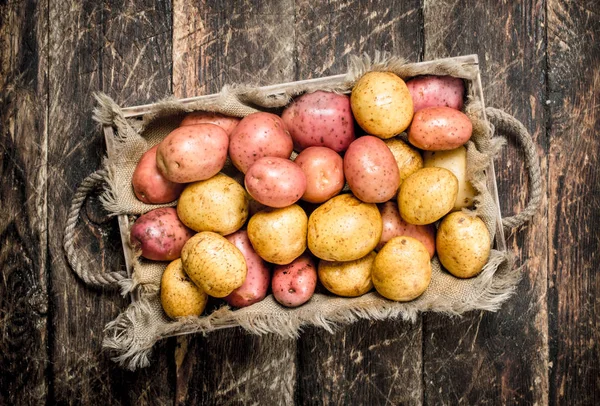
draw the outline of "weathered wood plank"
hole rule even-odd
[[[47,283],[47,207],[46,190],[48,125],[47,118],[48,98],[47,87],[48,53],[47,2],[24,1],[5,3],[0,6],[0,166],[2,212],[0,216],[0,370],[0,404],[43,404],[50,388],[45,373],[48,366],[47,341],[47,316],[48,306]]]
[[[75,188],[84,177],[98,167],[105,150],[101,131],[91,118],[94,101],[92,95],[93,91],[104,90],[121,102],[141,103],[151,101],[170,92],[170,69],[169,62],[171,57],[170,40],[170,30],[169,3],[159,2],[96,3],[98,2],[53,2],[50,7],[50,67],[49,74],[50,114],[48,162],[50,167],[48,182],[49,200],[54,203],[49,212],[49,251],[52,264],[52,312],[53,330],[50,341],[52,362],[51,375],[54,397],[50,402],[91,404],[154,403],[163,404],[172,401],[172,386],[168,384],[169,358],[166,354],[154,369],[133,374],[119,369],[101,348],[104,326],[126,307],[129,301],[114,293],[90,290],[79,281],[66,263],[62,247],[62,238],[66,212]],[[97,270],[113,270],[123,266],[119,231],[115,221],[108,226],[95,224],[84,210],[77,238],[77,244],[82,253]],[[156,353],[169,352],[168,343],[162,343]]]
[[[255,1],[245,0],[225,3],[199,2],[174,0],[173,57],[173,86],[176,97],[187,97],[218,92],[222,86],[230,83],[267,84],[286,82],[294,79],[293,46],[293,1]],[[291,404],[294,400],[296,368],[296,341],[271,335],[262,337],[250,336],[239,329],[211,332],[208,336],[181,337],[176,355],[177,375],[176,404]]]
[[[310,328],[299,338],[298,361],[298,404],[351,404],[355,405],[396,404],[421,404],[423,396],[422,379],[421,319],[414,324],[398,321],[362,321],[352,325],[340,327],[333,335],[321,329]],[[369,3],[356,1],[321,3],[306,1],[296,1],[296,38],[298,79],[317,77],[346,72],[347,54],[360,54],[365,52],[373,56],[375,50],[388,51],[412,61],[419,61],[423,52],[422,19],[419,1]]]
[[[598,404],[600,400],[600,280],[598,276],[600,229],[598,214],[600,207],[600,179],[598,170],[600,145],[598,134],[600,127],[600,68],[600,5],[597,1],[565,2],[550,0],[548,4],[548,103],[550,115],[549,136],[550,143],[549,160],[549,241],[550,246],[548,303],[550,318],[550,400],[551,404],[580,405]]]
[[[506,403],[548,404],[548,350],[546,297],[547,291],[547,203],[544,198],[541,210],[526,230],[508,235],[508,247],[518,255],[518,264],[527,264],[517,294],[506,303],[498,313],[473,312],[457,320],[435,315],[424,316],[424,366],[425,400],[426,404],[469,404]],[[533,135],[538,147],[544,180],[547,173],[546,157],[548,149],[545,128],[544,102],[546,98],[544,70],[545,64],[544,1],[508,2],[472,2],[457,4],[452,1],[426,1],[424,5],[425,58],[430,59],[468,53],[478,53],[486,104],[506,110],[521,120]],[[506,215],[523,209],[527,196],[527,178],[521,153],[515,147],[507,147],[498,159],[496,167],[502,212]]]

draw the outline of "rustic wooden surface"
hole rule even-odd
[[[367,2],[346,0],[335,2],[244,0],[222,3],[190,0],[92,1],[26,0],[0,3],[0,140],[1,150],[0,223],[0,404],[432,404],[600,404],[600,280],[597,276],[599,240],[600,179],[598,175],[600,115],[600,4],[594,0],[571,2],[548,0],[461,2],[441,0]],[[133,373],[119,369],[100,348],[103,326],[128,304],[116,293],[88,289],[71,272],[62,249],[62,234],[69,201],[80,181],[99,166],[105,148],[100,130],[91,119],[94,91],[102,90],[123,105],[150,103],[170,94],[182,97],[211,93],[230,82],[265,84],[343,73],[348,54],[375,51],[388,50],[414,61],[474,53],[479,54],[486,104],[504,109],[521,120],[536,138],[545,192],[542,207],[528,228],[508,233],[508,244],[524,267],[518,293],[498,313],[472,312],[459,319],[427,314],[413,324],[397,321],[359,322],[331,334],[310,327],[296,340],[249,336],[238,330],[166,340],[155,347],[152,367]],[[99,268],[111,269],[123,267],[117,224],[90,202],[77,231],[79,246]],[[521,152],[509,145],[496,161],[503,214],[522,210],[528,196]]]

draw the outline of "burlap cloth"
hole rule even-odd
[[[430,311],[456,315],[475,309],[494,311],[514,292],[521,273],[514,265],[513,257],[508,252],[492,249],[489,260],[477,277],[465,280],[457,279],[441,268],[437,257],[433,257],[431,284],[422,296],[410,302],[402,303],[390,301],[373,292],[356,298],[343,298],[317,293],[303,306],[291,309],[279,305],[271,295],[260,302],[245,308],[234,310],[225,305],[205,316],[170,320],[162,310],[158,294],[161,276],[166,264],[142,260],[137,253],[128,258],[134,266],[131,279],[119,272],[96,274],[78,261],[70,237],[74,230],[79,210],[86,194],[100,183],[105,183],[101,199],[105,208],[114,215],[137,215],[161,206],[144,204],[136,199],[131,184],[132,174],[141,155],[177,127],[186,112],[198,110],[211,111],[242,117],[259,110],[273,111],[286,105],[294,96],[317,89],[314,84],[301,84],[282,94],[273,95],[259,89],[241,86],[224,88],[216,100],[185,105],[172,99],[160,102],[142,119],[125,119],[121,108],[105,95],[97,95],[98,106],[93,117],[103,125],[111,125],[116,129],[114,153],[104,161],[103,168],[84,182],[73,201],[65,236],[65,250],[74,269],[84,281],[93,286],[119,285],[123,294],[133,292],[137,299],[113,321],[107,324],[103,346],[116,352],[115,361],[130,369],[147,366],[152,348],[156,341],[167,337],[239,326],[254,334],[275,333],[284,336],[297,336],[304,325],[315,325],[330,331],[338,324],[352,322],[360,318],[371,319],[401,318],[407,320],[415,320],[419,312]],[[392,71],[404,79],[423,74],[450,75],[466,79],[468,96],[465,111],[473,123],[473,136],[467,144],[467,176],[477,192],[475,207],[470,213],[477,215],[485,222],[493,242],[496,235],[500,211],[488,189],[485,171],[503,143],[503,138],[493,137],[493,128],[484,118],[481,101],[472,84],[478,74],[477,66],[444,60],[425,69],[417,64],[406,63],[401,59],[378,55],[373,60],[368,57],[352,58],[344,81],[321,90],[349,93],[356,79],[369,70]],[[535,207],[528,207],[529,213],[522,213],[525,220],[535,211]],[[224,171],[235,177],[235,170],[229,167]]]

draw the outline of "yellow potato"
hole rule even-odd
[[[313,254],[319,258],[330,261],[352,261],[363,257],[374,250],[381,237],[383,225],[381,216],[375,204],[364,203],[350,194],[342,194],[329,200],[314,211],[309,218],[308,227],[308,247]]]
[[[208,298],[207,294],[199,287],[191,281],[184,271],[181,259],[177,259],[169,264],[165,270],[161,279],[160,296],[162,306],[165,312],[169,317],[174,318],[189,316],[199,316],[203,311],[206,306]]]
[[[391,138],[384,141],[392,153],[396,162],[397,163],[400,175],[400,186],[406,178],[423,167],[423,159],[419,151],[398,138]]]
[[[398,301],[410,301],[420,296],[427,288],[431,280],[431,266],[429,253],[422,243],[412,237],[400,236],[390,240],[376,256],[372,269],[372,277],[374,285],[379,294],[391,300]]]
[[[480,218],[471,216],[461,212],[453,212],[444,218],[439,226],[436,238],[436,246],[439,259],[443,266],[453,275],[460,278],[469,278],[478,275],[489,258],[491,247],[491,239],[485,224]]]
[[[247,265],[242,252],[226,239],[217,233],[206,231],[197,234],[188,240],[182,250],[181,257],[184,270],[191,280],[200,287],[210,296],[222,298],[228,295],[244,283],[247,273]]]
[[[441,218],[452,210],[458,193],[458,180],[449,170],[441,168],[423,168],[410,175],[403,183],[398,194],[398,205],[401,217],[408,223],[418,225],[424,225],[433,223]]]
[[[457,177],[458,183],[458,194],[452,211],[454,211],[471,206],[476,193],[470,182],[467,181],[467,160],[466,149],[463,145],[455,149],[444,151],[424,151],[424,167],[438,167],[448,169]]]
[[[257,254],[266,261],[280,265],[286,265],[290,263],[300,256],[306,249],[307,223],[308,219],[306,214],[300,206],[295,204],[290,206],[278,209],[270,208],[261,211],[252,216],[247,227],[248,236],[253,247]]]
[[[357,260],[345,262],[320,260],[318,267],[318,275],[319,279],[326,289],[339,296],[348,297],[355,297],[360,296],[368,292],[374,287],[371,278],[371,268],[376,255],[373,251],[364,257]]]
[[[384,139],[390,138],[404,131],[410,125],[413,115],[413,101],[407,86],[403,80],[393,73],[387,72],[368,72],[357,81],[351,93],[351,109],[358,124],[368,133]]]
[[[182,193],[178,201],[177,212],[179,219],[187,226],[196,231],[212,231],[224,235],[230,234],[241,228],[247,219],[249,210],[249,201],[244,188],[230,177],[222,174],[218,174],[209,179],[189,184]]]

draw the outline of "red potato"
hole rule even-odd
[[[307,302],[312,296],[316,286],[317,274],[315,262],[308,254],[304,254],[289,264],[276,266],[274,272],[272,280],[272,289],[274,298],[282,305],[288,307],[297,307]]]
[[[165,178],[158,169],[156,162],[156,155],[158,145],[152,148],[143,154],[135,169],[132,179],[132,183],[135,195],[140,201],[150,204],[160,204],[172,202],[178,198],[186,185],[172,182]]]
[[[467,142],[470,138],[472,134],[472,124],[469,118],[463,113],[450,107],[429,107],[421,110],[415,114],[408,132],[408,139],[411,144],[418,148],[429,151],[451,150],[459,147]]]
[[[270,281],[270,271],[266,262],[254,251],[247,234],[247,230],[241,230],[224,237],[241,251],[245,259],[247,267],[247,275],[243,284],[228,295],[225,299],[229,305],[239,308],[249,306],[264,299],[268,289]]]
[[[307,183],[306,190],[302,197],[303,200],[313,203],[321,203],[326,201],[340,192],[344,186],[344,179],[343,160],[339,154],[329,148],[323,147],[309,147],[300,153],[296,158],[294,162],[301,168],[305,175]]]
[[[421,242],[427,250],[431,259],[435,253],[435,227],[433,224],[425,225],[416,225],[410,224],[403,220],[399,213],[397,203],[393,201],[390,201],[377,206],[381,214],[383,225],[382,235],[379,243],[375,249],[377,251],[381,250],[386,243],[393,238],[399,236],[406,236],[414,238]]]
[[[462,79],[449,76],[440,76],[427,75],[416,77],[406,82],[406,84],[413,100],[414,112],[430,107],[449,107],[454,109],[461,110],[464,102],[465,87]]]
[[[284,123],[280,117],[272,113],[258,112],[249,115],[242,119],[231,135],[229,149],[229,153],[231,160],[237,169],[244,173],[246,173],[253,163],[263,157],[275,157],[288,159],[293,151],[293,144],[292,139]]]
[[[312,146],[322,146],[327,147],[337,152],[345,151],[355,138],[354,127],[354,121],[350,104],[350,97],[330,92],[316,91],[317,92],[304,94],[287,107],[282,114],[282,118],[292,137],[296,149],[300,151]]]
[[[158,146],[156,160],[158,168],[163,175],[172,182],[185,183],[209,179],[222,169],[226,161],[229,139],[226,132],[220,127],[213,124],[198,124],[179,127],[170,133]]]
[[[381,139],[373,136],[364,136],[359,138],[351,144],[344,156],[344,175],[354,195],[365,203],[381,203],[389,200],[395,196],[400,183],[400,177],[397,163],[391,151]]]
[[[133,247],[137,249],[141,248],[143,257],[151,260],[162,261],[171,261],[180,257],[181,251],[186,241],[194,235],[194,231],[186,227],[177,217],[177,212],[175,208],[160,208],[151,211],[139,217],[130,230],[130,242]]]
[[[239,123],[241,119],[234,117],[226,116],[218,113],[208,112],[204,112],[200,111],[198,112],[194,112],[187,114],[180,124],[180,126],[193,125],[205,123],[208,123],[216,125],[220,127],[230,136],[232,132]]]
[[[250,167],[245,176],[245,185],[248,192],[256,201],[273,208],[282,208],[291,205],[300,199],[306,190],[307,181],[303,171],[298,165],[287,159],[272,157],[265,157],[258,160]]]

